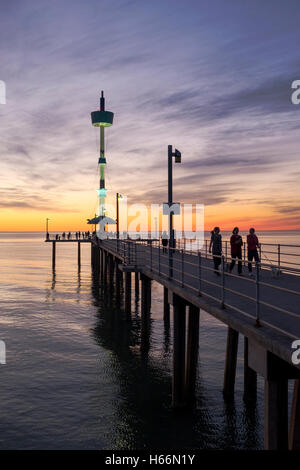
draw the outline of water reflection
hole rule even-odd
[[[161,363],[155,352],[158,347],[151,335],[153,321],[149,313],[141,316],[138,310],[140,303],[135,301],[136,308],[130,322],[116,301],[115,294],[110,295],[105,287],[95,282],[92,289],[98,312],[93,330],[93,336],[98,345],[112,352],[110,364],[111,371],[116,377],[119,387],[119,394],[116,404],[116,417],[113,431],[110,437],[114,449],[173,448],[189,449],[194,448],[221,448],[225,449],[244,448],[259,448],[257,436],[258,419],[255,408],[245,406],[242,415],[242,423],[238,416],[235,403],[224,403],[216,422],[215,410],[207,400],[207,391],[203,385],[201,374],[201,366],[198,370],[197,383],[197,399],[193,408],[182,411],[174,411],[171,407],[171,387],[170,364]],[[170,348],[170,316],[166,315],[163,320],[163,331],[160,338],[164,345],[164,351],[168,352]],[[110,297],[109,305],[106,301]]]
[[[194,430],[199,424],[199,420],[205,419],[205,427],[213,432],[213,425],[209,420],[205,412],[202,416],[192,410],[181,412],[175,412],[171,408],[171,383],[170,370],[162,365],[156,357],[148,354],[150,349],[151,341],[151,323],[150,314],[143,315],[143,319],[138,315],[132,315],[130,323],[124,313],[117,306],[113,296],[109,308],[105,300],[107,291],[96,283],[92,289],[95,301],[98,305],[98,313],[93,333],[96,342],[102,347],[111,351],[111,371],[116,375],[120,389],[120,395],[116,404],[117,410],[117,417],[114,431],[111,437],[114,449],[129,449],[158,447],[162,448],[179,447],[189,447],[201,439],[200,435],[195,436]],[[203,400],[201,408],[205,410]],[[181,430],[184,425],[184,436]]]

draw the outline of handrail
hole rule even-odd
[[[295,336],[284,328],[264,319],[264,308],[275,311],[284,316],[300,320],[300,313],[293,312],[278,303],[274,304],[264,298],[263,293],[265,288],[280,292],[284,295],[294,295],[298,298],[300,291],[295,290],[268,282],[262,278],[260,273],[273,266],[264,262],[249,262],[255,269],[254,279],[240,276],[226,271],[227,263],[234,259],[230,256],[209,254],[206,250],[189,250],[182,248],[167,249],[163,247],[160,240],[117,240],[104,240],[100,243],[109,245],[111,250],[121,257],[124,263],[132,265],[141,269],[146,268],[156,273],[160,276],[173,281],[183,288],[190,289],[198,295],[203,296],[220,304],[221,308],[230,308],[254,320],[257,327],[266,325],[291,337]],[[209,261],[216,257],[221,258],[221,274],[219,283],[207,278],[206,273],[214,271],[213,267],[203,262],[203,258]],[[226,294],[235,295],[247,302],[251,303],[255,311],[251,314],[244,310],[234,306]],[[238,279],[246,285],[251,285],[254,289],[253,294],[234,287],[234,279]],[[281,259],[280,271],[290,272],[288,268]],[[295,271],[294,279],[299,279],[296,275],[300,273],[300,269]],[[172,260],[172,269],[170,269],[170,255]]]

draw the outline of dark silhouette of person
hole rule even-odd
[[[252,262],[254,258],[255,262],[255,263],[259,263],[260,261],[257,248],[259,247],[259,242],[258,238],[255,233],[255,229],[254,228],[250,228],[249,233],[247,236],[248,259],[248,265],[249,275],[250,277],[254,277],[252,271]]]
[[[242,273],[242,250],[243,242],[242,238],[239,234],[239,228],[235,227],[232,232],[232,235],[230,239],[231,251],[231,259],[232,257],[231,263],[229,268],[229,272],[231,273],[235,265],[236,261],[237,258],[238,260],[238,274],[241,275]]]
[[[166,232],[164,231],[162,235],[162,239],[163,253],[167,253],[168,240]]]
[[[220,276],[219,269],[220,263],[221,265],[222,245],[222,237],[220,233],[220,229],[219,227],[215,227],[213,231],[211,231],[211,239],[209,248],[209,252],[213,254],[214,270],[215,273]]]

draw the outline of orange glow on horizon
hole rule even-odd
[[[37,210],[21,209],[5,209],[1,211],[1,217],[0,232],[43,232],[46,228],[46,218],[50,218],[49,225],[49,232],[72,231],[70,232],[93,230],[93,226],[87,224],[86,219],[94,215],[91,211],[87,211],[81,207],[75,212],[53,212]],[[295,230],[300,229],[300,221],[295,220],[286,216],[279,217],[279,215],[261,207],[255,205],[244,207],[239,206],[229,207],[229,205],[222,204],[220,205],[205,207],[205,230],[210,230],[217,225],[223,231],[232,230],[233,226],[238,226],[242,230],[248,230],[250,226],[254,226],[258,230]],[[120,231],[127,230],[129,225],[136,218],[133,216],[127,216],[127,224],[124,224],[126,216],[120,209]],[[150,209],[149,208],[147,220],[143,220],[143,225],[151,229]],[[186,227],[186,231],[195,230],[195,217],[193,217],[193,221],[191,225]],[[162,216],[160,215],[157,220],[157,226],[160,231],[162,230]],[[180,229],[176,220],[176,216],[174,216],[174,229]],[[114,226],[109,226],[109,230],[115,231]],[[115,213],[111,215],[115,219]],[[155,225],[151,228],[155,231]]]

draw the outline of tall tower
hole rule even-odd
[[[99,199],[99,215],[101,221],[105,216],[105,202],[107,190],[105,188],[105,168],[106,164],[105,151],[105,134],[104,136],[105,127],[109,127],[113,124],[113,120],[114,114],[109,111],[105,111],[105,100],[103,91],[101,91],[100,106],[100,110],[92,112],[91,115],[92,125],[96,127],[100,127],[100,154],[98,162],[99,164],[99,175],[100,177],[98,193]]]

